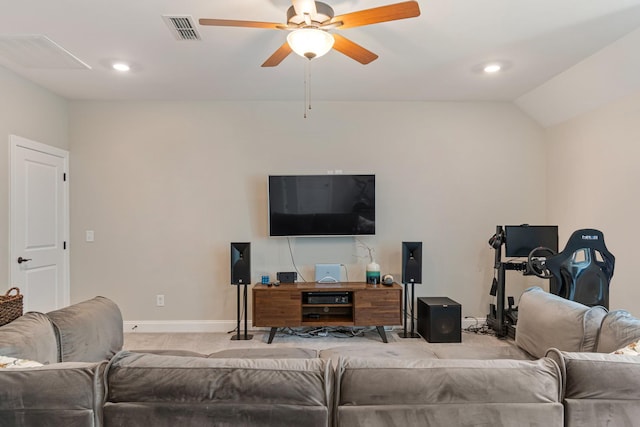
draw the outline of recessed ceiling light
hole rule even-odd
[[[128,64],[120,62],[115,62],[117,63],[113,63],[112,68],[118,71],[125,72],[130,70],[130,66]]]
[[[479,75],[495,75],[505,73],[513,68],[513,63],[508,60],[497,58],[478,63],[470,69],[472,72]]]
[[[502,68],[501,64],[493,63],[492,64],[488,64],[483,68],[484,72],[489,73],[495,73],[501,70]]]

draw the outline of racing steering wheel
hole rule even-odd
[[[546,262],[547,258],[556,255],[556,252],[551,249],[547,247],[540,246],[533,249],[529,254],[527,260],[527,272],[532,273],[537,276],[544,279],[550,279],[553,275],[546,266]]]

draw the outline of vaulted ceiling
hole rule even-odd
[[[291,54],[277,67],[265,68],[260,66],[286,39],[287,32],[268,29],[200,26],[199,18],[233,19],[285,23],[291,0],[236,0],[232,1],[198,0],[58,0],[0,0],[0,65],[66,98],[100,100],[298,100],[303,96],[305,59]],[[333,30],[380,56],[366,66],[334,50],[310,63],[310,86],[315,100],[344,101],[404,101],[517,100],[640,28],[640,0],[419,0],[420,17],[340,30]],[[338,15],[393,3],[385,0],[326,0]],[[189,17],[200,40],[178,40],[167,23],[168,17]],[[505,66],[501,72],[489,75],[480,71],[482,64],[500,61]],[[114,60],[131,63],[131,71],[123,74],[110,68]]]

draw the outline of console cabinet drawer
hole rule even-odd
[[[376,289],[374,290],[358,291],[354,292],[354,325],[359,326],[382,325],[390,326],[402,324],[401,301],[402,293],[402,289]]]
[[[271,327],[300,326],[302,317],[301,294],[299,291],[294,291],[268,289],[268,290],[253,291],[253,325],[257,327]]]

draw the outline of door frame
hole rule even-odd
[[[14,254],[14,219],[16,215],[14,210],[17,204],[17,193],[15,189],[15,175],[14,177],[15,158],[18,147],[20,147],[50,155],[62,158],[64,162],[64,171],[66,179],[63,183],[63,224],[62,237],[67,246],[63,251],[63,276],[62,285],[63,291],[62,306],[66,306],[70,304],[70,244],[69,185],[69,151],[27,139],[23,137],[11,134],[9,137],[9,178],[10,182],[9,187],[9,246],[9,281],[7,289],[13,286],[14,280],[14,266],[15,260],[20,254]]]

